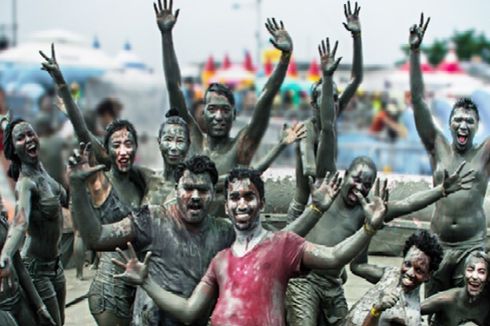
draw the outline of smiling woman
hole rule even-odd
[[[49,176],[39,160],[39,140],[38,136],[30,124],[22,120],[15,120],[5,129],[4,148],[6,158],[10,160],[9,176],[17,181],[16,188],[16,214],[9,229],[7,239],[2,249],[0,260],[0,267],[5,270],[11,270],[13,257],[20,248],[27,234],[26,249],[24,263],[41,298],[50,315],[59,326],[64,320],[65,279],[59,256],[59,242],[61,238],[62,222],[61,205],[67,207],[67,200],[66,193],[62,186]]]

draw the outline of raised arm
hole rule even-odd
[[[445,169],[442,183],[428,190],[421,191],[401,200],[387,202],[387,213],[385,218],[385,222],[388,222],[398,217],[424,208],[440,199],[460,190],[467,190],[471,188],[471,184],[475,178],[473,174],[474,170],[470,170],[461,176],[461,172],[466,162],[462,162],[453,174],[451,176]],[[386,188],[387,180],[384,181],[381,192],[384,193],[389,193]],[[379,189],[380,183],[378,178],[375,187],[375,195],[380,191]],[[388,200],[388,194],[384,196]]]
[[[119,250],[121,257],[124,261],[113,259],[113,263],[121,267],[125,270],[122,274],[116,275],[113,277],[122,279],[127,282],[134,285],[140,285],[152,299],[158,307],[171,315],[185,324],[190,324],[205,313],[216,300],[218,293],[217,285],[211,286],[202,281],[195,288],[190,298],[186,299],[182,297],[165,290],[148,275],[148,268],[151,252],[148,252],[145,257],[143,263],[139,262],[132,245],[128,242],[129,256]]]
[[[327,247],[307,242],[303,256],[303,265],[308,269],[326,269],[339,268],[345,265],[355,258],[369,242],[371,238],[382,225],[386,210],[386,206],[382,198],[376,196],[369,203],[360,192],[355,192],[356,195],[363,208],[366,217],[366,221],[363,227],[350,237],[333,247]]]
[[[289,128],[287,124],[284,124],[281,136],[279,143],[274,146],[256,165],[252,168],[262,173],[269,168],[272,163],[287,146],[306,137],[306,129],[303,123],[298,123]]]
[[[265,133],[268,125],[274,97],[276,96],[285,77],[291,56],[293,47],[292,41],[288,33],[285,29],[282,20],[278,24],[274,18],[267,20],[266,27],[272,37],[270,40],[274,47],[281,51],[281,56],[279,61],[272,74],[265,85],[260,95],[256,105],[250,122],[242,134],[242,143],[237,147],[245,154],[240,156],[248,157],[244,160],[251,159],[254,152],[249,149],[257,147]]]
[[[351,262],[350,266],[351,272],[355,275],[363,278],[372,284],[376,284],[382,277],[385,271],[385,267],[376,266],[378,265],[368,263],[368,246],[367,244],[360,254]]]
[[[322,97],[320,107],[320,116],[321,124],[320,139],[316,157],[316,174],[317,178],[323,178],[327,171],[336,172],[336,166],[335,162],[336,158],[337,139],[335,126],[336,120],[336,116],[333,89],[333,75],[338,66],[341,58],[335,59],[336,52],[338,45],[338,41],[331,52],[330,47],[329,39],[326,37],[326,41],[322,41],[318,48],[320,56],[323,80],[322,85]]]
[[[14,255],[20,248],[23,243],[29,226],[31,209],[32,209],[31,200],[36,187],[33,181],[28,178],[23,178],[18,180],[16,186],[16,194],[17,199],[15,211],[16,212],[7,234],[7,238],[2,249],[0,259],[0,269],[8,269],[12,268],[12,260]]]
[[[88,143],[91,142],[93,147],[93,151],[95,155],[97,162],[107,165],[110,165],[110,161],[108,155],[103,146],[95,136],[89,131],[79,107],[73,99],[68,86],[65,81],[56,59],[54,43],[51,46],[51,58],[46,55],[41,51],[38,51],[45,60],[42,64],[42,69],[47,71],[49,73],[57,87],[59,94],[63,101],[68,117],[72,124],[76,135],[80,142]]]
[[[190,114],[186,105],[183,93],[181,89],[181,76],[178,62],[173,43],[172,30],[176,23],[180,11],[178,8],[173,14],[173,0],[169,0],[169,5],[167,5],[167,0],[165,0],[162,7],[162,0],[158,0],[158,5],[154,2],[154,8],[158,27],[161,33],[162,40],[163,60],[163,64],[165,79],[170,101],[170,106],[177,109],[180,115],[189,125],[193,130],[193,135],[202,137],[202,132],[199,127],[193,116]]]
[[[346,29],[351,32],[353,39],[353,48],[354,50],[351,76],[351,80],[339,98],[338,115],[345,109],[347,105],[356,92],[363,79],[363,62],[362,51],[361,28],[359,16],[360,7],[356,1],[354,9],[352,13],[350,1],[348,1],[344,6],[344,11],[347,22],[343,24]]]
[[[310,230],[314,227],[324,213],[330,207],[340,190],[340,186],[342,182],[342,178],[338,177],[340,173],[336,172],[331,179],[328,173],[323,181],[318,180],[315,186],[313,185],[312,178],[310,178],[310,186],[312,198],[312,205],[303,212],[304,213],[284,228],[284,230],[293,232],[302,237],[306,236]]]
[[[83,239],[85,244],[90,248],[99,251],[111,251],[118,247],[125,247],[126,243],[133,240],[135,235],[134,227],[131,220],[127,218],[115,223],[106,225],[101,225],[94,210],[88,194],[86,190],[88,180],[99,171],[103,169],[104,165],[90,167],[88,163],[89,152],[84,147],[79,155],[72,155],[69,160],[69,174],[71,189],[71,195],[72,201],[71,210],[72,216]]]
[[[436,138],[439,131],[435,125],[429,108],[424,99],[424,86],[420,62],[420,47],[426,30],[430,20],[429,17],[424,24],[424,17],[422,12],[419,25],[413,25],[410,30],[410,36],[409,40],[410,50],[410,85],[412,102],[417,131],[428,152],[433,152]]]

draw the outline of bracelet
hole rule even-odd
[[[364,223],[363,227],[365,232],[370,236],[374,236],[376,234],[377,230],[372,227],[372,226],[367,223]]]
[[[381,315],[381,311],[379,311],[375,308],[374,304],[371,308],[370,313],[371,316],[377,318]]]
[[[312,210],[320,214],[324,214],[323,213],[315,204],[312,204],[308,207]]]

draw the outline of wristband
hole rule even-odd
[[[323,213],[315,204],[312,204],[308,207],[312,210],[320,214],[324,214]]]
[[[370,311],[370,314],[372,317],[379,318],[380,314],[381,316],[381,311],[378,311],[375,307],[374,305],[373,305]]]
[[[370,236],[374,236],[376,234],[377,230],[372,227],[372,226],[367,223],[364,223],[363,227],[365,232]]]

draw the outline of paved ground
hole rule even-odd
[[[70,307],[66,308],[66,321],[65,325],[73,326],[90,325],[96,325],[89,311],[87,300],[85,300]],[[87,268],[84,271],[87,280],[83,281],[77,280],[75,277],[75,269],[66,270],[67,286],[67,302],[69,302],[73,299],[79,297],[87,292],[91,281],[90,279],[95,272]],[[356,276],[349,273],[348,280],[345,289],[349,307],[355,302],[370,288],[371,284],[364,280]],[[400,266],[401,262],[401,258],[373,256],[369,258],[369,262],[384,266]]]

